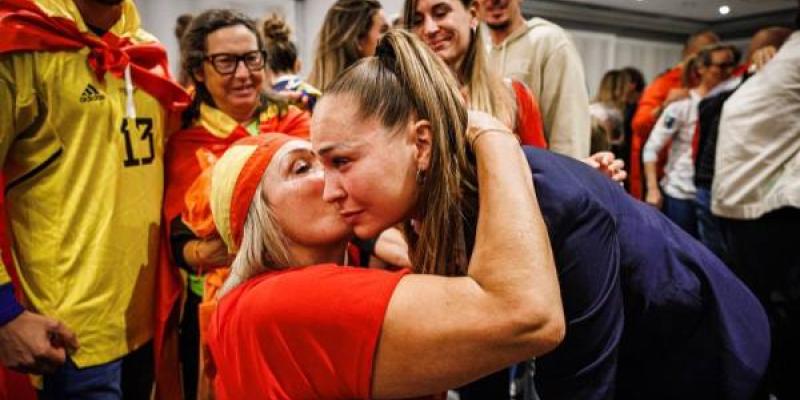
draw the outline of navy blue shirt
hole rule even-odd
[[[767,366],[770,345],[768,320],[758,301],[724,264],[700,243],[671,222],[658,210],[629,196],[620,186],[583,163],[551,152],[526,147],[525,152],[532,171],[538,199],[549,233],[558,272],[567,323],[565,340],[557,349],[537,360],[536,387],[542,399],[679,399],[702,398],[750,399],[758,388]]]

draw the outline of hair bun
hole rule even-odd
[[[273,13],[264,20],[262,29],[266,40],[280,42],[290,42],[291,29],[282,17],[274,13]]]

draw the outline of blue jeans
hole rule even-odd
[[[80,400],[118,400],[124,398],[128,400],[149,400],[153,384],[153,347],[151,342],[118,359],[104,364],[79,369],[69,356],[65,363],[53,374],[43,375],[43,388],[38,394],[39,400]]]
[[[69,356],[64,365],[53,374],[45,375],[43,388],[39,395],[39,400],[60,399],[116,400],[122,398],[121,380],[122,370],[122,359],[99,365],[85,368],[78,368]]]
[[[727,265],[731,266],[727,248],[720,228],[720,223],[717,217],[711,213],[711,194],[710,189],[697,187],[696,191],[695,206],[698,234],[700,241]]]
[[[662,211],[670,220],[692,236],[696,238],[698,237],[697,224],[694,201],[690,200],[677,199],[666,194],[663,194],[663,202]]]

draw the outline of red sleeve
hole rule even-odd
[[[224,297],[212,322],[209,339],[217,368],[217,388],[232,399],[247,393],[254,397],[273,398],[370,398],[374,357],[388,303],[398,282],[408,271],[391,272],[380,270],[325,265],[268,274],[247,283]],[[237,387],[239,382],[249,383],[247,387]]]
[[[635,114],[631,123],[632,129],[629,183],[631,195],[641,200],[643,195],[642,178],[641,151],[656,121],[652,112],[664,102],[670,90],[681,86],[681,67],[676,67],[655,79],[645,90],[640,100]]]
[[[516,80],[512,80],[512,85],[514,92],[517,105],[517,132],[523,145],[529,145],[540,148],[546,149],[547,145],[546,140],[544,135],[543,122],[538,104],[531,91],[521,82]]]

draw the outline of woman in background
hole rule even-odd
[[[696,214],[694,199],[696,192],[694,182],[695,169],[693,143],[698,121],[698,107],[701,100],[719,84],[728,79],[736,66],[735,55],[730,46],[718,44],[705,48],[687,62],[683,72],[683,85],[689,89],[689,96],[685,99],[671,103],[660,116],[642,151],[647,190],[646,202],[660,209],[674,222],[694,237],[698,237]],[[659,182],[656,168],[661,151],[671,139],[671,143],[663,178]]]
[[[543,130],[542,120],[538,105],[531,92],[522,82],[514,80],[506,80],[487,68],[484,41],[477,15],[477,3],[472,0],[406,0],[403,19],[407,29],[417,35],[445,63],[461,86],[462,90],[471,108],[491,114],[508,125],[520,138],[522,144],[543,148],[547,147]]]
[[[175,265],[188,272],[187,295],[180,327],[180,352],[183,371],[184,392],[187,399],[195,399],[198,385],[198,353],[199,349],[198,306],[202,300],[204,275],[229,264],[230,260],[222,240],[211,229],[201,235],[185,226],[182,216],[186,208],[185,193],[199,174],[209,155],[218,157],[236,140],[268,131],[277,131],[301,137],[308,137],[309,117],[306,113],[267,94],[262,86],[266,77],[266,50],[253,20],[233,10],[215,9],[203,12],[194,18],[182,38],[182,69],[196,89],[193,102],[183,115],[183,129],[170,136],[165,153],[165,165],[166,169],[164,214],[171,246],[171,258]]]
[[[623,111],[626,104],[627,74],[621,70],[611,70],[606,72],[601,80],[597,95],[589,107],[592,128],[591,153],[611,150],[617,157],[621,157],[621,148],[624,139],[623,124]]]
[[[321,94],[319,90],[301,79],[296,75],[302,68],[301,63],[297,56],[297,49],[295,44],[290,40],[291,30],[282,17],[272,14],[263,21],[262,28],[268,55],[268,64],[272,73],[271,82],[272,90],[286,97],[294,105],[307,111],[312,112],[318,98]]]
[[[376,0],[338,0],[327,12],[317,40],[317,47],[311,72],[308,78],[309,83],[324,92],[325,88],[345,69],[361,58],[374,55],[376,46],[380,36],[388,30],[389,26],[380,2]]]

